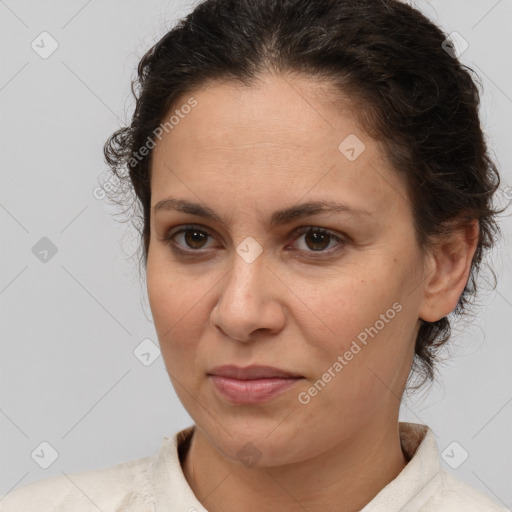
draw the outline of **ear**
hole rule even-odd
[[[424,295],[419,312],[419,317],[428,322],[435,322],[446,316],[454,310],[467,283],[473,257],[475,253],[479,237],[479,222],[475,220],[453,229],[449,236],[443,237],[430,248],[427,257],[428,262],[425,266],[426,277],[423,285]]]

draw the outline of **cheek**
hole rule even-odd
[[[198,302],[200,295],[199,284],[190,282],[176,271],[170,268],[169,263],[157,255],[152,255],[148,260],[146,275],[147,281],[148,298],[155,326],[161,346],[173,340],[177,339],[176,332],[183,328],[183,324],[189,322],[189,316],[194,314],[193,304]]]
[[[318,383],[317,389],[323,390],[323,382],[329,389],[317,402],[329,407],[361,407],[363,412],[373,399],[378,401],[394,387],[397,393],[401,392],[397,383],[408,373],[414,348],[414,327],[417,321],[414,299],[410,294],[411,278],[413,274],[413,259],[404,254],[400,261],[392,255],[386,259],[380,256],[374,265],[367,260],[363,268],[354,266],[349,275],[338,272],[329,279],[321,280],[322,286],[309,286],[309,315],[303,317],[300,329],[309,343],[314,355],[310,358],[313,380]]]
[[[163,358],[169,373],[173,375],[187,375],[187,379],[195,373],[191,369],[197,360],[201,340],[205,339],[205,329],[209,328],[209,317],[212,306],[211,301],[211,294],[215,293],[215,286],[216,280],[207,275],[199,276],[192,276],[179,271],[175,266],[171,266],[163,257],[159,259],[155,256],[148,259],[147,270],[147,283],[149,303]]]
[[[396,311],[391,307],[399,298],[400,283],[392,278],[382,264],[377,269],[365,264],[364,268],[354,269],[349,274],[338,270],[331,275],[316,279],[309,278],[302,288],[300,298],[305,306],[299,306],[304,312],[301,316],[303,329],[310,332],[317,343],[331,350],[343,350],[349,346],[351,341],[361,334],[360,338],[364,340],[365,330],[377,323],[381,327],[380,315],[385,315],[385,321],[395,316]]]

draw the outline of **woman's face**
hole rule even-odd
[[[404,184],[390,168],[377,141],[368,136],[348,110],[327,102],[328,91],[309,79],[268,77],[259,86],[245,87],[228,83],[209,86],[177,103],[172,129],[168,126],[154,148],[152,168],[151,232],[147,264],[147,282],[150,305],[165,364],[176,392],[200,431],[226,458],[244,462],[246,454],[262,465],[286,464],[311,458],[344,443],[353,445],[363,432],[373,437],[387,428],[396,429],[400,400],[410,369],[423,301],[424,257],[416,243],[411,206]],[[273,367],[299,378],[254,380],[264,374],[247,374],[245,383],[217,369],[223,365]],[[194,213],[173,209],[170,199],[199,204]],[[310,203],[338,204],[338,210],[303,207]],[[199,215],[199,207],[215,216]]]

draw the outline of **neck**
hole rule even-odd
[[[287,511],[296,511],[336,510],[340,512],[355,512],[360,510],[375,497],[378,492],[399,475],[408,462],[402,453],[397,421],[384,431],[381,425],[368,427],[357,432],[357,436],[348,443],[334,447],[312,459],[282,466],[248,468],[222,456],[210,443],[206,437],[196,428],[183,465],[183,472],[195,495],[210,512],[238,512],[242,510],[249,512],[269,512],[281,508]]]

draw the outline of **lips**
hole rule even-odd
[[[208,375],[214,386],[214,388],[223,399],[233,404],[255,404],[268,401],[292,387],[304,377],[298,374],[274,367],[264,366],[253,366],[242,368],[231,365],[224,365],[226,366],[217,367],[210,371]]]
[[[216,367],[207,374],[234,379],[243,380],[279,378],[283,379],[290,378],[298,378],[303,377],[296,373],[283,370],[275,367],[254,365],[249,367],[243,368],[232,365],[226,365],[222,366]]]

